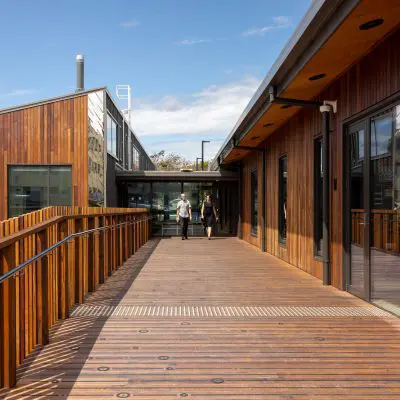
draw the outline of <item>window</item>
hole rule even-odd
[[[72,172],[71,167],[67,166],[9,166],[9,217],[15,216],[49,206],[72,206]]]
[[[285,244],[287,236],[287,156],[282,156],[279,160],[279,188],[278,211],[279,241],[280,243]]]
[[[139,152],[134,145],[133,147],[132,145],[132,170],[139,170],[140,168],[139,156]]]
[[[107,149],[109,153],[116,157],[117,157],[117,141],[118,127],[114,119],[108,114],[107,115]]]
[[[257,235],[258,231],[258,187],[257,170],[253,170],[251,173],[251,234],[253,235]]]
[[[322,144],[323,146],[322,138],[317,138],[314,142],[314,256],[322,256],[322,243],[323,237],[322,233],[323,219],[323,175],[322,152]]]

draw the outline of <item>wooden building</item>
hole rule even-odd
[[[75,93],[13,108],[0,110],[0,220],[47,206],[65,205],[74,206],[117,206],[119,202],[115,176],[117,171],[148,170],[154,169],[154,165],[106,88],[102,87],[91,90],[84,90],[80,88]]]
[[[214,168],[236,167],[240,172],[241,212],[240,234],[243,239],[338,288],[349,291],[386,308],[400,307],[400,2],[396,0],[367,1],[339,0],[314,1],[212,163]]]

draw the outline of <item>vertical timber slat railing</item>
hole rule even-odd
[[[0,222],[0,388],[13,387],[16,383],[16,371],[18,367],[36,346],[48,344],[49,330],[58,320],[68,318],[70,308],[78,303],[82,303],[89,292],[93,292],[102,283],[149,239],[149,218],[147,209],[89,208],[67,207],[53,207],[6,221]]]

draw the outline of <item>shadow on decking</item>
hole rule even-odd
[[[63,397],[67,397],[80,374],[87,360],[91,359],[90,354],[97,340],[103,340],[99,337],[108,317],[73,317],[59,322],[50,330],[50,343],[46,346],[37,348],[32,352],[18,369],[17,374],[17,387],[10,389],[0,389],[0,398],[9,400],[46,398],[54,395],[54,390],[61,391]],[[84,304],[96,303],[96,305],[117,305],[127,292],[145,265],[160,241],[159,239],[153,239],[146,244],[109,278],[107,282],[99,287],[97,291],[89,295]],[[108,367],[97,367],[100,374]]]

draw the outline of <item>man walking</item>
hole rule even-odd
[[[187,239],[188,239],[188,224],[190,219],[191,221],[192,217],[192,212],[190,203],[186,198],[186,196],[183,192],[181,195],[181,199],[178,203],[177,205],[177,209],[176,220],[181,223],[182,231],[182,240]]]

